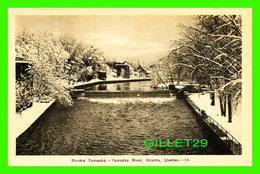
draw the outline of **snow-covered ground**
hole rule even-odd
[[[209,93],[203,93],[205,94],[199,93],[195,93],[197,94],[192,94],[188,96],[201,110],[205,110],[207,114],[220,124],[223,127],[241,143],[242,141],[242,114],[241,109],[242,111],[241,104],[242,103],[238,104],[237,108],[232,111],[234,111],[232,119],[232,123],[228,123],[228,116],[225,117],[221,115],[220,107],[219,98],[217,95],[215,98],[215,106],[210,106],[211,102]]]
[[[191,85],[189,83],[185,82],[180,82],[179,84],[175,83],[174,84],[170,83],[163,83],[165,84],[161,83],[156,85],[156,87],[161,88],[166,88],[166,85],[168,89],[169,87],[169,85],[175,85],[175,88],[180,89],[184,88],[186,85]],[[199,85],[197,84],[192,84],[195,85]]]
[[[143,78],[133,77],[132,77],[128,79],[120,77],[118,77],[108,76],[106,80],[94,79],[91,80],[86,82],[76,82],[74,83],[74,87],[83,85],[90,84],[97,82],[105,81],[109,82],[110,81],[115,81],[130,80],[141,79]]]
[[[17,137],[20,135],[28,128],[38,119],[40,115],[50,107],[55,100],[51,100],[50,102],[46,103],[33,102],[33,106],[25,110],[20,114],[16,114],[15,125],[15,131],[16,129],[15,136]]]
[[[105,80],[96,79],[92,79],[92,80],[85,82],[76,82],[75,81],[74,86],[77,86],[87,84],[95,83],[96,82],[103,81]],[[108,76],[110,77],[106,77],[108,78],[104,81],[117,80],[124,80],[124,78],[120,77],[116,78],[118,77]]]

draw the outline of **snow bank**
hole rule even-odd
[[[207,114],[220,124],[223,127],[240,142],[242,142],[242,120],[241,103],[236,106],[238,107],[234,108],[233,107],[232,113],[233,111],[232,123],[229,123],[228,120],[228,116],[225,117],[221,115],[220,107],[219,98],[217,95],[215,98],[215,106],[209,105],[211,104],[210,95],[209,93],[202,94],[200,93],[195,93],[197,94],[192,94],[188,96],[201,110],[205,110]]]
[[[16,138],[20,135],[36,121],[49,107],[53,104],[55,100],[51,100],[50,102],[46,103],[33,102],[33,106],[25,110],[20,114],[17,113],[16,116],[15,123],[15,136]]]

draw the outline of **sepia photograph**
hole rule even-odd
[[[251,161],[251,118],[251,9],[121,9],[9,9],[9,110],[9,162],[13,165],[192,165],[248,165]],[[56,161],[50,164],[46,159]],[[218,161],[210,163],[210,159]]]

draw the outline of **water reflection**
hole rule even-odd
[[[140,82],[129,82],[119,83],[103,84],[87,87],[86,90],[97,91],[103,90],[108,91],[122,91],[137,90],[150,91],[155,89],[150,86],[152,86],[152,82],[150,81],[142,81]]]
[[[100,85],[96,88],[98,88],[98,90],[107,90],[107,86],[105,85]]]

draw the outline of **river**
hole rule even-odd
[[[83,97],[75,100],[73,106],[68,108],[53,107],[50,112],[46,113],[31,127],[27,137],[23,142],[17,143],[16,155],[200,155],[229,154],[223,148],[218,146],[214,141],[210,140],[210,135],[202,125],[200,125],[191,109],[187,105],[184,100],[179,100],[174,97],[166,98],[105,98],[101,99],[93,98],[85,98]],[[188,139],[209,139],[208,146],[204,147],[189,147],[173,148],[151,147],[145,147],[143,141],[146,139]]]

